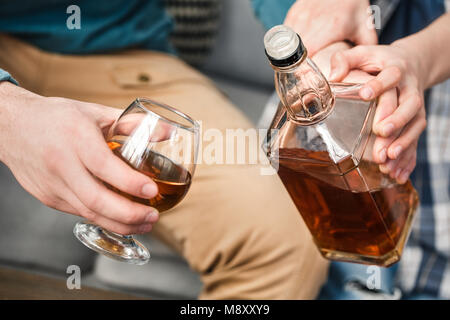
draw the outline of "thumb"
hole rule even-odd
[[[123,110],[105,106],[100,104],[90,103],[86,109],[87,114],[93,119],[103,135],[106,138],[109,130],[113,124],[120,116]]]
[[[356,30],[356,33],[351,41],[355,43],[357,45],[377,45],[378,43],[378,37],[376,32],[374,28],[370,28],[364,24],[360,24],[362,25]]]
[[[106,106],[97,104],[93,104],[93,108],[89,110],[92,114],[93,117],[101,128],[103,128],[106,126],[110,126],[113,122],[119,118],[123,111],[123,109],[120,109]]]
[[[329,80],[334,82],[338,82],[343,80],[348,74],[350,71],[350,67],[348,62],[345,58],[343,54],[343,52],[337,52],[331,57],[330,66],[330,71]]]
[[[357,69],[364,66],[366,60],[369,53],[367,47],[362,46],[358,46],[351,49],[343,51],[338,52],[333,55],[330,62],[330,73],[329,80],[337,82],[338,81],[342,81],[348,74],[352,69]]]

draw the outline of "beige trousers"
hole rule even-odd
[[[200,274],[204,285],[200,298],[207,299],[314,299],[326,277],[327,264],[313,244],[311,236],[282,184],[276,175],[260,175],[260,165],[212,165],[200,164],[197,168],[190,191],[185,199],[176,208],[161,214],[160,220],[155,226],[153,233],[178,251],[188,262],[191,268]],[[207,78],[178,59],[166,54],[141,50],[135,50],[103,55],[72,56],[48,53],[5,35],[0,35],[0,67],[11,73],[24,88],[44,96],[57,96],[98,103],[119,108],[127,107],[136,97],[147,97],[174,106],[197,120],[202,120],[203,129],[216,128],[223,131],[227,128],[251,128],[250,123]]]

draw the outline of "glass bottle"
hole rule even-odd
[[[267,56],[275,72],[275,87],[281,101],[264,144],[265,151],[273,167],[278,169],[278,174],[310,231],[317,246],[323,256],[332,260],[387,266],[399,261],[418,205],[418,196],[410,181],[401,185],[387,175],[380,172],[372,157],[373,144],[376,137],[372,131],[372,127],[377,101],[365,102],[357,96],[361,85],[328,83],[314,62],[307,57],[307,51],[298,35],[287,26],[276,26],[267,32],[264,39]]]

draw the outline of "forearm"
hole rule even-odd
[[[441,17],[428,27],[421,31],[415,34],[397,41],[392,45],[406,47],[411,54],[415,55],[421,73],[423,89],[429,88],[438,83],[450,78],[450,12]]]

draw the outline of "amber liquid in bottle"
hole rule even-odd
[[[150,177],[158,186],[158,192],[157,196],[151,199],[145,199],[130,195],[121,191],[114,187],[107,185],[111,190],[124,196],[133,201],[156,208],[160,213],[170,209],[180,202],[186,194],[191,184],[191,175],[188,170],[170,160],[166,157],[151,150],[147,150],[145,158],[138,171]],[[128,163],[123,157],[120,152],[122,142],[118,140],[111,140],[108,144],[113,153]]]
[[[294,159],[297,155],[304,159],[305,151],[300,149],[280,149],[279,168],[278,174],[309,229],[317,245],[326,257],[328,253],[339,252],[352,253],[356,255],[369,257],[367,263],[377,263],[370,260],[370,256],[380,257],[394,251],[399,259],[406,236],[404,230],[410,229],[405,225],[411,223],[411,210],[417,206],[418,199],[414,189],[409,181],[402,185],[395,184],[390,187],[362,192],[357,192],[330,184],[326,179],[319,179],[311,175],[305,170],[304,163]],[[372,176],[379,176],[378,165],[367,162],[360,162],[359,167],[365,169],[358,171],[358,167],[347,173],[346,179],[368,179]],[[308,152],[311,157],[320,158],[324,152]],[[386,266],[398,260],[393,258],[392,262],[387,261]],[[287,152],[290,158],[282,158]]]

